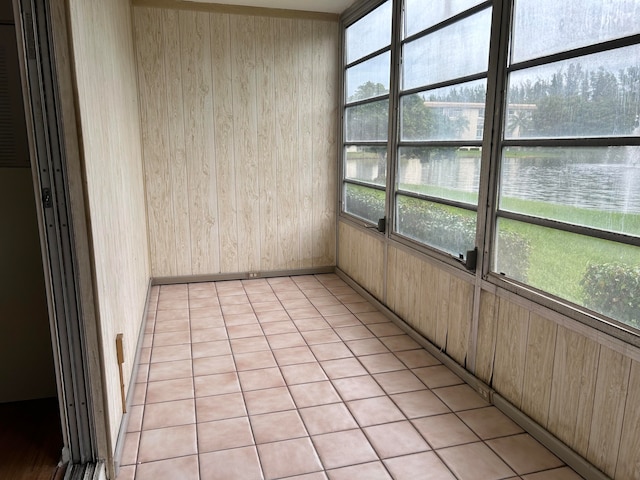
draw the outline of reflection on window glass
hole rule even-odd
[[[469,75],[485,72],[488,67],[489,46],[491,18],[491,9],[486,9],[478,13],[435,32],[408,43],[404,45],[403,66],[403,89],[407,90]]]
[[[473,249],[475,244],[476,216],[475,212],[439,204],[401,195],[396,196],[397,231],[403,235],[458,257],[462,254],[464,258],[467,250]]]
[[[369,98],[389,93],[390,67],[390,53],[386,52],[369,60],[347,69],[346,74],[346,98],[347,102],[352,102]]]
[[[635,45],[615,50],[585,56],[510,73],[507,102],[507,115],[505,125],[505,138],[516,138],[615,136],[640,135],[638,120],[640,96],[640,45]]]
[[[346,183],[344,197],[344,211],[348,213],[373,223],[377,223],[379,219],[385,217],[385,192],[383,191],[358,185]]]
[[[631,235],[640,236],[640,147],[625,146],[619,147],[585,148],[513,147],[505,149],[501,163],[500,190],[500,209],[508,211]]]
[[[610,0],[516,0],[515,5],[511,52],[512,64],[539,57],[634,34],[640,33],[640,2],[634,1]]]
[[[453,140],[481,140],[483,135],[486,92],[486,80],[482,80],[408,95],[401,98],[401,140],[406,141]]]
[[[397,187],[401,190],[473,205],[477,204],[477,195],[479,182],[481,153],[480,147],[402,147],[399,151]]]
[[[345,169],[344,174],[345,178],[379,185],[384,187],[386,183],[387,151],[387,147],[369,146],[347,146],[345,153]]]
[[[426,29],[458,14],[463,12],[476,5],[482,2],[482,0],[451,0],[434,2],[430,2],[428,8],[425,8],[424,0],[405,0],[405,38]]]
[[[392,4],[390,0],[362,18],[346,29],[346,40],[347,64],[348,64],[389,45],[391,41],[391,30]]]
[[[363,141],[386,141],[388,133],[388,110],[389,100],[384,100],[346,108],[346,140],[350,142]]]
[[[640,329],[640,299],[637,295],[640,272],[640,248],[632,246],[511,220],[499,218],[494,270],[507,276]]]

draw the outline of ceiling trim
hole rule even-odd
[[[300,19],[308,19],[338,22],[339,18],[338,14],[319,12],[258,7],[234,5],[210,3],[199,3],[191,1],[177,0],[132,0],[132,5],[138,7],[146,7],[209,12],[255,16]]]

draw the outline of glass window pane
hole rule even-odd
[[[403,89],[406,90],[484,72],[488,69],[488,63],[491,17],[491,9],[487,9],[426,36],[405,44],[403,55]]]
[[[486,90],[486,80],[481,80],[408,95],[401,97],[401,139],[405,141],[453,140],[481,140],[483,135],[485,112]]]
[[[397,229],[398,233],[458,257],[461,254],[465,255],[467,250],[473,249],[475,244],[476,222],[476,212],[443,205],[414,198],[397,195]]]
[[[431,2],[426,9],[424,0],[405,0],[405,34],[403,39],[428,28],[469,9],[474,6],[482,2],[484,0],[451,0]]]
[[[640,284],[640,248],[636,247],[506,219],[499,219],[494,271],[610,317],[640,329],[640,298],[637,294]]]
[[[344,211],[358,217],[376,224],[379,219],[385,217],[385,193],[384,191],[353,184],[345,183],[344,207]]]
[[[424,147],[402,147],[399,152],[398,171],[398,189],[402,190],[474,205],[477,204],[481,157],[480,147],[438,147],[434,148]]]
[[[500,189],[500,208],[504,210],[631,235],[640,236],[640,146],[625,146],[623,147],[579,148],[511,147],[504,150],[502,159]]]
[[[347,146],[345,153],[345,178],[355,180],[376,184],[384,187],[386,183],[387,151],[387,147],[351,146]]]
[[[386,52],[367,61],[347,69],[345,78],[347,102],[352,102],[369,98],[385,94],[389,92],[390,71],[390,52]]]
[[[389,0],[350,26],[346,30],[346,38],[347,64],[351,63],[390,44],[391,38],[392,2]]]
[[[511,51],[512,63],[515,63],[551,54],[630,35],[640,33],[640,2],[624,0],[517,0],[515,4]]]
[[[640,135],[638,120],[640,96],[640,45],[634,45],[625,48],[579,57],[568,60],[510,73],[505,124],[505,138],[541,138]]]
[[[351,142],[374,141],[386,141],[388,134],[388,116],[389,100],[383,100],[346,108],[346,141]]]

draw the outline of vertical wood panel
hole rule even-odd
[[[530,313],[529,328],[526,352],[523,392],[522,410],[541,425],[546,427],[548,418],[549,406],[551,391],[551,381],[553,374],[557,326],[556,324],[535,313]]]
[[[266,270],[276,269],[278,265],[277,260],[278,253],[277,246],[278,236],[276,219],[278,218],[276,200],[276,193],[274,187],[277,183],[276,146],[275,142],[276,132],[275,100],[274,29],[274,20],[267,17],[255,18],[257,95],[258,137],[257,146],[260,177],[260,196],[259,194],[261,253],[261,269]]]
[[[213,85],[211,74],[211,47],[209,17],[205,14],[180,10],[179,15],[182,52],[183,90],[184,97],[186,154],[189,159],[188,177],[189,189],[191,246],[193,263],[192,268],[194,274],[203,274],[220,271],[219,234],[217,216],[217,188],[215,162],[211,155],[215,148],[212,93]]]
[[[529,318],[529,311],[503,298],[499,298],[499,303],[496,350],[493,380],[493,384],[497,391],[503,395],[517,407],[521,408],[523,382]]]
[[[559,438],[576,450],[579,454],[586,456],[590,431],[598,361],[599,347],[596,343],[559,325],[557,333],[556,348],[554,364],[550,407],[547,428]]]
[[[437,282],[435,286],[437,294],[436,307],[436,328],[435,345],[443,349],[446,347],[448,330],[449,306],[450,287],[451,275],[440,269],[436,269]]]
[[[478,331],[476,355],[476,370],[475,375],[488,384],[492,383],[497,333],[497,306],[499,302],[494,294],[482,290],[480,300],[480,310],[478,326]]]
[[[600,352],[593,410],[596,414],[592,416],[589,442],[587,453],[587,459],[600,467],[608,476],[613,476],[615,472],[623,425],[622,425],[627,397],[627,388],[631,364],[631,360],[616,352],[604,346],[600,348]]]
[[[630,369],[630,375],[628,385],[628,389],[619,454],[617,460],[617,464],[615,478],[622,480],[630,480],[640,478],[640,363],[632,361]]]
[[[233,132],[242,132],[234,142],[234,149],[236,176],[236,193],[238,232],[238,271],[255,271],[260,269],[260,221],[257,146],[257,123],[255,49],[254,22],[256,18],[233,15],[230,22],[231,46],[232,92],[234,117]]]
[[[452,277],[450,283],[451,286],[450,295],[448,330],[446,350],[449,355],[456,360],[459,364],[464,366],[467,352],[473,305],[473,284],[456,277]]]
[[[238,252],[238,211],[236,199],[236,164],[234,147],[236,135],[241,134],[235,131],[234,124],[231,36],[230,27],[230,16],[225,14],[210,14],[212,66],[212,75],[214,88],[213,107],[214,136],[216,140],[213,153],[216,165],[216,183],[218,195],[219,242],[221,254],[220,259],[220,271],[225,273],[239,271]]]
[[[421,269],[421,286],[422,300],[420,306],[420,330],[430,341],[435,343],[437,327],[437,291],[436,287],[437,271],[435,267],[429,262],[422,262]]]
[[[396,266],[398,250],[394,247],[390,246],[387,253],[387,274],[386,295],[387,305],[392,311],[396,311],[396,295],[398,288],[398,274]]]
[[[170,180],[172,210],[165,212],[166,217],[171,213],[173,221],[169,218],[165,219],[169,228],[173,226],[173,239],[175,255],[175,269],[172,274],[185,271],[191,273],[191,241],[189,231],[189,190],[187,164],[185,152],[184,123],[184,113],[182,99],[182,74],[180,58],[181,50],[179,30],[179,15],[177,11],[168,10],[162,12],[163,40],[162,44],[164,51],[164,68],[166,76],[167,138],[169,151],[168,160],[168,176]],[[156,97],[162,102],[163,96],[156,91]],[[166,255],[170,260],[172,255]]]

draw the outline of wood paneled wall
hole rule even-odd
[[[122,415],[119,374],[115,346],[116,335],[123,332],[125,348],[125,383],[128,387],[145,305],[150,274],[146,219],[139,110],[132,28],[131,8],[128,0],[68,0],[70,34],[73,50],[73,69],[75,73],[78,119],[81,134],[87,217],[90,234],[99,334],[101,349],[88,352],[92,359],[99,357],[104,371],[105,404],[109,445],[114,448]]]
[[[199,275],[256,271],[261,272],[335,265],[335,242],[338,76],[338,22],[139,7],[134,9],[134,26],[141,108],[146,191],[152,270],[154,276]]]
[[[489,285],[483,285],[480,295],[477,334],[472,337],[474,278],[389,242],[383,237],[340,221],[338,232],[338,266],[415,329],[464,367],[475,342],[475,375],[535,421],[612,478],[619,480],[640,479],[640,350],[554,312]],[[380,271],[378,265],[386,248],[387,252],[386,270]]]

